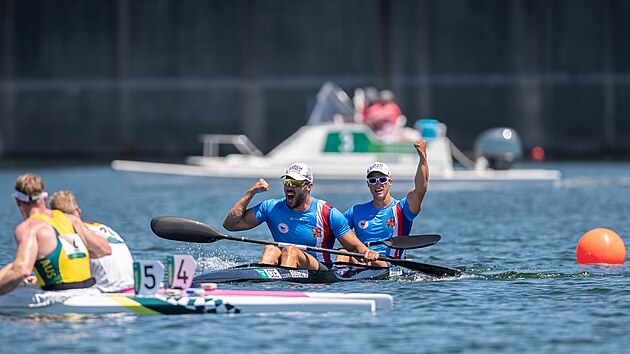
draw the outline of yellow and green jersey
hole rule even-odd
[[[38,214],[30,217],[39,219],[49,224],[54,228],[57,239],[57,245],[54,251],[42,259],[36,260],[34,270],[40,286],[45,290],[58,290],[82,288],[88,287],[94,285],[94,280],[91,276],[90,270],[89,253],[83,239],[79,236],[71,222],[64,213],[58,210],[53,210],[53,217],[51,218],[43,214]]]

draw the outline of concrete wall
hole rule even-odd
[[[145,0],[79,1],[0,0],[0,155],[15,157],[65,156],[127,157],[135,155],[176,156],[201,153],[198,133],[246,133],[262,151],[268,151],[306,122],[315,94],[324,81],[332,80],[350,93],[357,86],[373,85],[393,90],[411,126],[417,119],[433,117],[446,123],[452,140],[462,149],[471,149],[476,134],[493,126],[514,126],[527,148],[539,144],[558,156],[585,156],[599,153],[630,154],[630,33],[630,2],[619,0],[350,0],[339,1],[249,0]]]

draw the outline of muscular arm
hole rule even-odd
[[[38,245],[36,232],[32,229],[25,228],[20,226],[16,229],[15,238],[17,245],[16,254],[14,260],[0,270],[0,295],[5,294],[15,289],[27,277],[31,275],[38,252]]]
[[[371,261],[378,259],[379,255],[377,252],[371,250],[357,238],[353,231],[350,231],[337,239],[342,244],[343,248],[352,252],[363,253],[366,260]]]
[[[246,209],[248,205],[256,194],[262,192],[267,191],[269,187],[268,183],[263,179],[259,179],[245,194],[242,198],[237,201],[226,216],[223,222],[223,226],[226,230],[233,231],[248,230],[258,225],[255,214],[251,209]]]
[[[99,258],[110,255],[112,251],[109,242],[104,238],[98,236],[91,230],[85,227],[82,222],[78,217],[66,214],[72,222],[75,228],[79,234],[84,240],[90,254],[90,258],[94,259]]]
[[[413,143],[419,157],[419,161],[414,179],[414,186],[407,195],[407,200],[410,210],[414,213],[420,212],[422,206],[422,202],[428,188],[429,173],[427,160],[426,147],[426,140],[420,140]]]

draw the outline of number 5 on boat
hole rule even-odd
[[[135,261],[133,265],[134,271],[134,289],[136,294],[143,295],[153,295],[159,290],[161,281],[163,280],[165,266],[160,261],[156,260],[144,260],[140,261]]]

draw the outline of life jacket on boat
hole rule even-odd
[[[78,235],[71,222],[64,213],[58,210],[53,210],[53,219],[43,214],[32,215],[31,218],[37,218],[51,225],[55,231],[57,242],[57,246],[50,254],[43,258],[36,260],[34,267],[35,274],[39,284],[43,290],[61,290],[85,288],[89,287],[95,284],[95,279],[91,277],[89,258],[89,253],[83,239]]]

